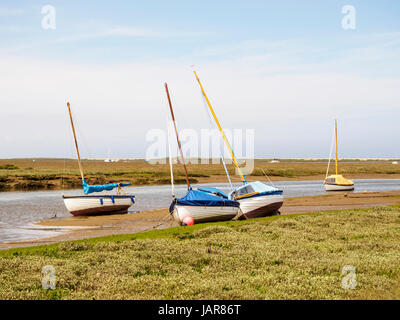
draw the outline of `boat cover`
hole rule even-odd
[[[329,184],[346,185],[354,185],[354,182],[351,180],[345,178],[341,175],[330,175],[332,176],[328,176],[325,180],[325,183]]]
[[[85,179],[84,178],[82,182],[83,188],[83,190],[85,194],[89,194],[95,192],[101,192],[105,190],[110,191],[117,187],[122,187],[131,185],[128,183],[117,183],[101,185],[88,185]]]
[[[254,192],[262,193],[264,194],[282,192],[282,190],[272,186],[266,185],[266,184],[259,181],[254,181],[256,182],[251,182],[247,184],[247,186],[251,186],[254,190]]]
[[[283,190],[280,189],[272,186],[266,185],[266,184],[259,181],[255,181],[257,182],[253,182],[247,183],[237,188],[232,192],[230,193],[229,198],[232,199],[241,199],[250,198],[269,195],[279,195],[283,193]]]
[[[218,189],[214,187],[199,187],[198,190],[201,191],[223,197],[224,199],[228,199],[228,197],[225,193]]]
[[[172,213],[174,208],[177,203],[177,205],[192,206],[217,206],[234,207],[238,207],[240,206],[239,202],[232,200],[227,199],[210,193],[198,190],[194,190],[190,188],[184,197],[174,199],[170,207],[170,213]]]

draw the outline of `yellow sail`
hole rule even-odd
[[[247,182],[247,181],[241,169],[238,164],[230,145],[217,118],[215,113],[207,96],[199,79],[195,71],[194,72],[195,76],[200,86],[202,93],[211,112],[214,118],[219,130],[220,131],[222,136],[231,155],[233,161],[235,165],[238,169],[240,175],[243,182]]]

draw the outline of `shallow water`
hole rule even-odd
[[[62,231],[52,229],[46,230],[39,230],[33,223],[41,220],[56,219],[72,216],[65,208],[61,195],[74,195],[83,193],[79,190],[68,190],[64,191],[47,191],[25,192],[6,192],[0,193],[0,242],[25,240],[46,237],[54,235]],[[129,193],[133,193],[136,197],[136,204],[129,209],[132,214],[139,211],[169,207],[171,199],[171,187],[168,185],[158,186],[130,187],[124,189]],[[285,197],[309,196],[314,195],[324,194],[325,192],[323,188],[322,181],[316,180],[311,181],[282,181],[274,182],[274,185],[283,189]],[[400,179],[367,179],[359,180],[355,180],[355,192],[361,192],[366,191],[371,192],[395,190],[400,190]],[[215,186],[228,193],[230,189],[228,183],[221,183],[217,184],[202,184]],[[175,187],[176,196],[182,196],[186,191],[186,185],[179,185]],[[200,185],[193,185],[194,188]]]

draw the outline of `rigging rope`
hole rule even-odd
[[[330,151],[327,170],[326,172],[326,176],[325,179],[327,178],[329,173],[330,163],[332,153],[334,144],[335,133],[335,129],[334,132],[332,136],[332,139]]]
[[[167,131],[168,145],[169,159],[170,173],[171,177],[171,181],[172,197],[175,198],[174,181],[173,169],[172,162],[171,142],[172,141],[171,136],[171,130],[170,128],[168,118],[167,120]]]
[[[224,157],[224,145],[222,139],[223,138],[219,135],[218,134],[219,137],[220,157],[224,167],[232,192],[234,190],[232,182],[227,168],[226,165]],[[210,111],[207,105],[206,99],[205,98],[203,92],[201,92],[202,99],[203,101],[203,105],[205,109],[205,111],[208,116],[210,124],[210,128],[212,128],[214,127],[217,131],[218,129],[213,121],[211,117]],[[222,145],[221,143],[222,140]]]
[[[260,168],[262,171],[264,175],[269,181],[274,188],[275,186],[272,182],[269,177],[262,168]]]

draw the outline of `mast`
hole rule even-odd
[[[335,158],[336,164],[336,175],[338,175],[338,151],[337,134],[337,121],[335,118],[335,136],[336,152]]]
[[[245,184],[247,182],[246,178],[238,164],[234,154],[228,141],[217,118],[215,113],[206,94],[198,77],[195,71],[194,72],[195,76],[200,86],[203,95],[212,114],[218,127],[219,131],[220,131],[223,138],[231,155],[233,161],[235,165],[238,169],[242,180]]]
[[[169,160],[170,171],[171,179],[171,185],[172,197],[175,198],[174,181],[173,168],[172,164],[172,160],[171,155],[172,157],[171,146],[171,136],[170,127],[168,122],[167,120],[167,124],[168,142]]]
[[[83,170],[82,168],[81,161],[78,144],[77,141],[75,130],[73,120],[69,102],[67,102],[67,105],[69,113],[72,130],[74,138],[75,145],[77,154],[79,168],[82,179],[83,181],[84,179]]]
[[[169,106],[173,122],[177,140],[178,145],[181,157],[182,163],[184,168],[188,189],[190,189],[190,184],[187,171],[186,165],[185,163],[181,145],[178,134],[178,132],[175,120],[174,113],[172,107],[172,105],[168,89],[167,83],[165,83],[165,88],[169,104]]]

